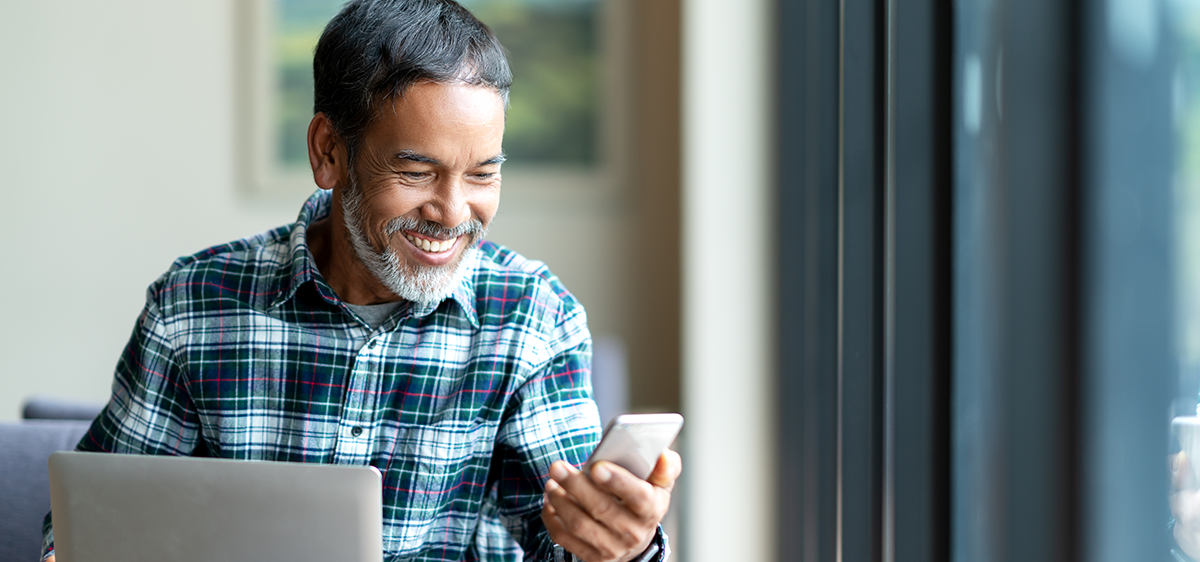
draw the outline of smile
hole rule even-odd
[[[417,237],[406,232],[403,236],[415,246],[426,252],[433,253],[443,253],[448,251],[454,247],[458,239],[458,237],[442,241],[432,240]]]

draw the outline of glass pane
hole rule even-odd
[[[1180,16],[1177,20],[1177,32],[1178,66],[1175,85],[1176,121],[1179,149],[1176,196],[1179,274],[1180,332],[1179,342],[1182,371],[1193,376],[1200,371],[1200,8],[1197,3],[1179,3]],[[1181,397],[1189,406],[1181,408],[1195,414],[1196,396]]]
[[[1198,383],[1200,379],[1200,2],[1177,0],[1169,3],[1176,56],[1173,102],[1178,155],[1175,172],[1175,222],[1177,261],[1177,342],[1180,369],[1178,393],[1172,414],[1176,417],[1173,425],[1174,433],[1183,452],[1172,460],[1172,526],[1175,554],[1200,558],[1200,492],[1196,488],[1200,481],[1200,427],[1197,422]]]
[[[599,34],[599,2],[595,0],[468,0],[463,3],[491,28],[509,52],[514,77],[504,143],[506,153],[517,163],[594,164],[597,157],[600,55]]]
[[[313,91],[312,58],[316,44],[326,24],[339,10],[342,2],[338,0],[275,0],[276,25],[271,44],[274,64],[273,121],[276,137],[276,159],[281,167],[308,170],[307,129],[313,115]]]
[[[1200,378],[1200,1],[1176,0],[1167,2],[1169,29],[1174,36],[1175,70],[1173,99],[1177,155],[1175,170],[1175,205],[1177,330],[1176,343],[1180,368],[1176,401],[1172,413],[1176,416],[1172,427],[1180,453],[1171,460],[1171,526],[1174,554],[1200,558],[1200,429],[1200,418],[1196,418]]]

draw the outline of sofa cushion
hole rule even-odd
[[[34,562],[40,559],[42,521],[50,506],[48,479],[48,458],[54,451],[73,450],[89,426],[91,422],[75,421],[26,421],[19,423],[0,422],[0,507],[0,561]]]
[[[26,420],[83,420],[90,421],[97,417],[106,405],[106,401],[71,399],[54,396],[31,396],[25,403],[22,409],[22,418]]]

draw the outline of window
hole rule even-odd
[[[780,283],[780,559],[865,561],[1136,560],[1167,559],[1167,411],[1195,413],[1200,359],[1200,214],[1195,117],[1200,106],[1200,11],[1192,1],[1047,2],[1040,0],[823,1],[781,2],[780,19]]]
[[[612,89],[621,87],[600,80],[615,73],[609,67],[605,36],[617,26],[606,24],[606,3],[596,0],[470,0],[463,3],[492,28],[508,51],[515,78],[506,128],[505,149],[510,158],[505,170],[514,170],[517,183],[536,183],[548,174],[554,182],[593,188],[610,183],[608,176],[618,157],[609,147],[614,130]],[[340,10],[342,0],[255,0],[239,4],[239,106],[239,152],[241,175],[251,192],[261,195],[308,194],[313,188],[307,155],[306,134],[312,115],[312,54],[324,26]]]
[[[1200,557],[1196,547],[1200,542],[1200,522],[1186,515],[1200,500],[1200,493],[1195,490],[1200,481],[1195,475],[1200,467],[1200,424],[1197,395],[1200,390],[1200,5],[1193,2],[1169,2],[1164,5],[1168,37],[1163,43],[1174,46],[1174,68],[1171,72],[1171,117],[1176,148],[1173,152],[1173,214],[1166,217],[1174,238],[1175,288],[1175,343],[1178,359],[1178,379],[1172,411],[1174,435],[1187,460],[1173,471],[1172,502],[1183,516],[1172,522],[1172,535],[1184,537],[1179,544],[1170,545],[1179,556]],[[1134,29],[1128,31],[1129,54],[1154,59],[1164,47],[1153,42],[1139,48],[1138,37],[1144,45],[1146,33],[1136,34]],[[1125,228],[1142,230],[1142,203],[1138,200],[1138,216],[1125,220],[1137,224]]]
[[[463,3],[491,28],[509,52],[514,79],[505,134],[505,151],[515,163],[592,166],[599,160],[600,76],[602,68],[601,33],[601,2],[596,0],[468,0]]]

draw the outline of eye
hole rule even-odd
[[[417,171],[401,171],[400,175],[407,179],[412,180],[419,180],[428,178],[431,174],[429,172]]]
[[[498,174],[495,172],[480,172],[471,174],[472,178],[477,180],[484,181],[489,180],[495,178]]]

